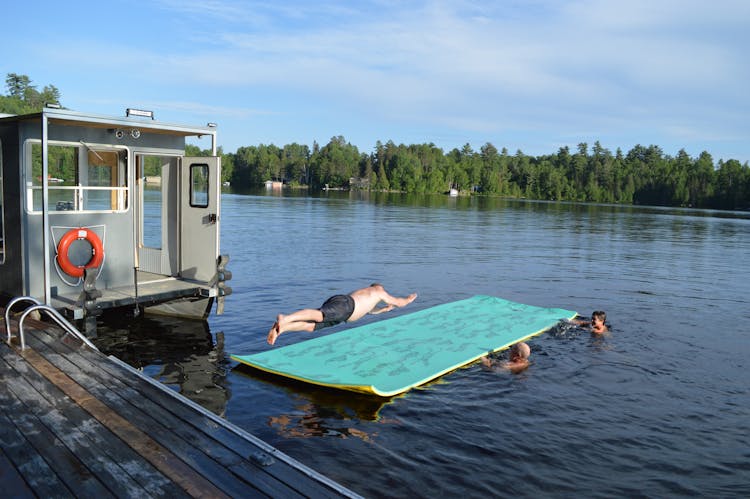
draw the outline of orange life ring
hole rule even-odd
[[[82,277],[86,268],[92,268],[99,267],[103,261],[104,257],[104,252],[102,242],[95,232],[85,228],[76,228],[70,230],[61,238],[57,247],[57,261],[62,271],[73,277]],[[72,243],[80,239],[86,240],[91,245],[92,253],[90,260],[85,264],[80,266],[74,265],[69,258],[69,250]]]

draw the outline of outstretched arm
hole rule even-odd
[[[381,301],[385,303],[385,306],[371,310],[370,313],[374,315],[386,312],[398,307],[403,307],[414,301],[418,294],[413,293],[406,297],[395,297],[389,294],[383,289],[380,297]]]
[[[369,312],[371,315],[375,315],[390,311],[394,308],[394,305],[387,305],[380,308],[378,308],[374,309]]]

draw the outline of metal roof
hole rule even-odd
[[[45,108],[42,112],[23,115],[14,115],[0,114],[0,122],[39,120],[45,115],[50,123],[57,123],[75,126],[83,126],[99,128],[136,128],[156,133],[187,136],[216,135],[216,127],[207,125],[203,126],[192,126],[161,122],[151,119],[131,117],[120,117],[99,115],[62,109]]]

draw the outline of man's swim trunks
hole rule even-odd
[[[315,324],[315,330],[335,325],[345,321],[349,319],[353,313],[355,308],[355,303],[353,299],[350,295],[334,295],[327,300],[319,309],[323,315],[323,322]]]

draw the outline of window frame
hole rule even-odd
[[[190,207],[199,208],[208,208],[210,204],[210,166],[206,163],[191,163],[189,169],[189,203]],[[199,168],[205,172],[205,189],[199,193],[201,194],[205,193],[205,202],[199,202],[196,197],[196,192],[194,178],[194,171]]]
[[[75,173],[79,179],[81,168],[91,168],[88,158],[91,153],[115,152],[118,159],[118,164],[114,165],[118,177],[116,186],[69,185],[65,186],[59,186],[48,183],[48,191],[72,191],[74,196],[74,208],[70,209],[55,210],[52,206],[47,207],[50,213],[61,214],[82,214],[125,213],[130,210],[131,198],[129,194],[130,186],[130,174],[131,166],[129,161],[130,151],[126,146],[50,140],[47,146],[68,147],[74,149],[77,156],[77,161]],[[24,200],[24,210],[31,215],[38,215],[43,213],[43,207],[36,208],[35,204],[34,191],[43,189],[42,185],[34,185],[33,172],[34,165],[33,154],[34,146],[41,147],[42,141],[34,138],[25,139],[23,146],[24,156],[23,160]],[[115,204],[115,208],[103,209],[76,209],[75,205],[85,205],[85,195],[96,191],[109,191],[111,195],[110,207]]]

